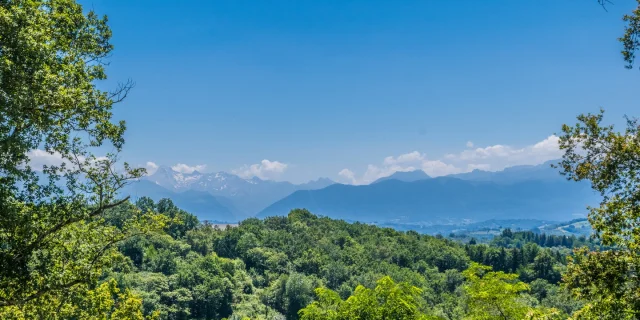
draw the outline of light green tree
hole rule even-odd
[[[472,263],[470,267],[462,273],[468,281],[462,286],[467,299],[468,311],[466,318],[475,320],[492,319],[514,320],[527,319],[560,319],[561,313],[554,309],[536,308],[529,305],[522,298],[522,294],[529,291],[529,287],[526,283],[519,281],[517,274],[509,274],[502,272],[493,272],[491,267],[481,265],[477,263]]]
[[[381,278],[374,289],[370,289],[363,286],[358,286],[350,297],[343,301],[337,293],[327,288],[317,288],[316,292],[318,299],[299,312],[301,320],[316,320],[325,319],[330,320],[365,319],[370,320],[383,319],[414,320],[439,319],[436,317],[427,315],[421,296],[423,290],[405,283],[395,283],[389,276]]]

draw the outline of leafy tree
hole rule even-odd
[[[142,303],[141,299],[137,297],[127,290],[123,292],[118,288],[115,280],[111,280],[101,284],[94,289],[90,289],[80,286],[73,287],[67,296],[62,299],[57,299],[53,296],[46,304],[41,305],[29,304],[6,307],[0,310],[0,318],[5,319],[21,320],[32,319],[122,319],[141,320],[145,319],[141,311]],[[150,319],[156,318],[158,314],[153,314]]]
[[[634,119],[628,119],[625,132],[616,132],[613,126],[602,126],[603,110],[598,114],[579,115],[576,126],[563,125],[563,134],[560,138],[560,147],[565,153],[560,164],[563,173],[570,179],[577,181],[585,180],[591,182],[592,188],[602,194],[602,200],[599,207],[589,208],[589,220],[598,238],[604,246],[614,247],[613,250],[591,252],[586,249],[576,250],[574,259],[569,263],[564,280],[577,296],[589,301],[580,314],[585,317],[598,315],[610,319],[631,319],[640,316],[640,297],[636,294],[640,289],[640,282],[636,276],[640,258],[638,251],[640,243],[640,235],[638,227],[640,220],[640,147],[639,123]]]
[[[543,279],[553,283],[557,283],[560,279],[560,273],[553,267],[555,266],[554,259],[548,249],[541,251],[538,255],[534,260],[533,264],[533,268],[534,274],[536,279]]]
[[[295,273],[289,276],[286,282],[284,295],[285,299],[286,313],[288,319],[298,319],[298,311],[303,308],[311,302],[313,298],[313,291],[314,285],[317,285],[313,279],[310,279],[301,274]]]
[[[38,313],[40,317],[49,318],[52,304],[58,301],[61,309],[74,302],[85,303],[79,297],[95,292],[93,286],[106,269],[123,260],[115,245],[122,240],[160,228],[165,221],[155,214],[132,211],[129,219],[123,220],[117,226],[106,220],[109,211],[126,203],[127,199],[118,199],[117,192],[128,180],[144,174],[142,169],[133,169],[125,163],[123,167],[116,167],[117,154],[123,146],[124,122],[113,123],[111,110],[114,104],[124,99],[131,87],[131,83],[122,85],[114,92],[105,92],[96,87],[97,81],[106,79],[104,59],[112,52],[111,34],[106,17],[99,17],[91,10],[85,15],[80,5],[72,0],[19,0],[0,2],[0,244],[0,310],[25,310],[26,314]],[[35,154],[48,154],[60,163],[40,168],[31,166],[30,157]],[[115,153],[100,157],[93,154],[97,147],[112,145]]]
[[[639,38],[640,34],[640,1],[638,1],[638,7],[629,14],[625,15],[623,19],[627,24],[624,35],[619,39],[623,43],[623,48],[622,52],[624,59],[627,63],[627,68],[632,68],[635,61],[635,53],[640,47],[640,42]],[[599,0],[602,5],[606,4],[607,0]]]
[[[470,267],[462,273],[468,281],[463,287],[467,298],[469,311],[466,318],[475,320],[486,319],[502,319],[506,320],[511,319],[552,319],[560,316],[559,311],[553,309],[547,310],[540,308],[534,308],[523,302],[521,294],[530,290],[529,285],[517,280],[518,276],[515,274],[509,274],[502,272],[492,272],[490,267],[479,265],[481,264],[473,263]]]
[[[434,316],[429,316],[425,313],[424,304],[421,298],[422,290],[407,283],[396,284],[390,277],[384,277],[377,282],[375,289],[369,289],[362,286],[358,286],[351,297],[343,301],[337,293],[327,288],[319,288],[315,290],[319,299],[300,311],[300,320],[318,320],[323,319],[332,320],[363,319],[361,320],[392,319],[404,320],[413,319],[438,319]]]

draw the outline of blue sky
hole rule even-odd
[[[558,156],[553,137],[563,123],[573,123],[577,114],[605,108],[611,121],[621,124],[623,114],[638,115],[635,96],[640,80],[639,70],[625,70],[617,40],[623,30],[622,15],[634,7],[635,1],[618,0],[605,11],[594,1],[510,1],[242,1],[82,0],[83,5],[109,17],[115,48],[107,71],[111,79],[103,87],[130,78],[138,84],[127,100],[116,107],[115,119],[125,119],[129,126],[123,159],[134,164],[183,164],[182,170],[199,165],[203,171],[233,171],[244,175],[300,182],[323,176],[346,182],[362,183],[393,171],[421,168],[434,176],[477,168],[496,170],[515,164],[534,164]]]

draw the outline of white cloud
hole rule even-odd
[[[535,144],[519,148],[499,144],[485,147],[462,151],[460,154],[450,154],[445,156],[445,158],[454,162],[466,163],[468,167],[471,166],[477,161],[482,161],[483,167],[492,170],[501,170],[507,167],[517,165],[536,165],[551,160],[561,158],[562,152],[559,148],[559,137],[552,135]]]
[[[430,176],[434,177],[441,176],[458,173],[463,172],[463,170],[454,166],[450,164],[445,163],[439,160],[429,161],[426,160],[422,162],[422,170],[426,172]]]
[[[421,154],[417,151],[413,151],[413,152],[405,154],[403,154],[395,158],[391,156],[385,158],[383,163],[386,165],[391,165],[406,164],[419,162],[425,158],[425,155]]]
[[[272,161],[265,159],[258,164],[253,164],[249,166],[246,165],[238,169],[232,170],[232,174],[233,173],[243,178],[257,177],[261,179],[273,179],[277,177],[281,174],[287,169],[288,166],[289,165],[278,161]]]
[[[558,145],[559,137],[552,135],[541,141],[534,144],[519,148],[498,144],[482,148],[468,149],[456,154],[446,154],[440,159],[429,159],[426,154],[415,151],[404,154],[384,158],[381,165],[369,164],[362,176],[358,177],[353,171],[345,169],[338,174],[353,184],[368,184],[382,177],[388,176],[396,172],[405,171],[421,170],[433,177],[472,171],[476,169],[488,171],[498,171],[510,166],[519,165],[536,165],[551,160],[560,158],[562,153]],[[467,141],[466,147],[473,148],[473,142]]]
[[[346,169],[342,169],[338,174],[345,181],[350,184],[356,184],[355,174],[350,170],[345,168]]]
[[[28,151],[27,155],[29,158],[29,164],[33,170],[39,171],[43,170],[43,166],[47,166],[58,165],[62,164],[64,162],[69,162],[63,160],[61,154],[56,152],[54,153],[50,153],[44,150],[38,149]]]
[[[60,165],[64,163],[68,166],[72,163],[68,159],[64,159],[60,153],[56,152],[51,153],[44,150],[39,149],[35,149],[30,151],[26,154],[29,159],[29,165],[33,170],[38,171],[42,171],[44,166],[56,166]],[[96,157],[91,161],[94,163],[100,161],[108,160],[108,158],[103,156]],[[83,156],[78,156],[78,161],[83,162],[87,159]]]
[[[145,166],[145,167],[147,174],[147,175],[151,175],[155,173],[159,167],[156,163],[149,161],[148,161]]]
[[[171,166],[172,170],[182,173],[184,173],[189,174],[194,172],[195,171],[203,171],[206,167],[207,166],[203,164],[201,165],[190,166],[182,163],[178,163],[177,165]]]
[[[342,170],[339,175],[347,179],[349,183],[358,185],[370,183],[380,178],[391,175],[396,172],[405,172],[409,171],[422,170],[431,176],[439,176],[462,172],[463,170],[440,160],[434,160],[428,159],[426,155],[417,151],[408,153],[397,156],[389,156],[383,159],[382,165],[377,165],[369,164],[366,170],[362,176],[358,178],[353,172],[347,169]]]

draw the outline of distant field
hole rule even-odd
[[[547,226],[542,226],[539,228],[541,232],[549,234],[558,235],[565,235],[569,236],[571,235],[582,236],[580,235],[588,236],[592,234],[593,230],[587,220],[583,220],[581,221],[577,221],[564,224]]]

